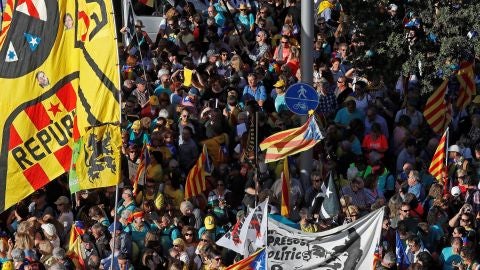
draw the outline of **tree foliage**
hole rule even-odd
[[[391,17],[388,11],[388,7],[393,1],[381,0],[346,0],[341,2],[350,21],[351,29],[354,38],[360,39],[366,43],[354,51],[353,57],[356,66],[368,76],[381,75],[386,84],[392,87],[400,74],[405,76],[413,74],[420,78],[421,88],[424,93],[433,90],[432,81],[436,79],[449,77],[461,61],[467,60],[472,61],[480,49],[480,38],[474,36],[480,29],[480,23],[478,19],[480,7],[480,1],[454,0],[449,1],[445,0],[415,0],[395,1],[398,8],[397,17]],[[416,37],[412,40],[407,38],[409,34]]]

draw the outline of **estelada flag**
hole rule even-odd
[[[311,148],[323,138],[323,137],[314,115],[311,115],[305,123],[300,127],[287,130],[276,133],[263,140],[263,141],[260,145],[261,151],[266,150],[265,159],[265,163],[276,161],[284,158],[290,155],[293,155],[307,150]]]
[[[15,1],[9,0],[5,9],[0,36],[0,83],[3,91],[0,91],[0,183],[0,213],[70,169],[73,149],[73,141],[86,133],[87,127],[104,123],[119,122],[119,79],[113,10],[110,0],[89,1],[85,0],[69,1],[44,0],[28,1]]]
[[[267,260],[266,255],[266,249],[262,248],[251,255],[226,268],[224,269],[227,270],[246,270],[263,269],[267,269],[267,265],[266,264]]]
[[[438,181],[444,184],[443,181],[443,174],[446,173],[446,140],[449,129],[447,128],[444,133],[440,140],[436,150],[433,156],[431,163],[429,167],[429,173]]]
[[[290,177],[288,165],[288,158],[285,158],[283,162],[283,170],[281,174],[282,185],[282,189],[281,194],[282,192],[281,203],[281,215],[285,217],[289,217],[290,211],[290,185],[291,185],[290,181]]]
[[[207,187],[206,184],[206,177],[208,173],[211,166],[209,161],[207,149],[206,145],[203,145],[203,149],[202,152],[197,160],[196,164],[191,168],[188,174],[186,179],[185,190],[185,199],[188,199],[192,197],[196,196],[205,191]]]
[[[121,142],[120,127],[109,124],[97,127],[93,127],[75,143],[73,158],[73,164],[69,180],[70,190],[71,194],[79,191],[117,185],[120,180],[120,168]]]
[[[76,267],[76,269],[85,269],[85,263],[81,255],[81,237],[85,232],[84,227],[82,223],[78,221],[76,221],[71,227],[69,240],[68,247],[66,254],[74,263]]]

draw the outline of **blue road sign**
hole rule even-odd
[[[287,90],[285,94],[285,99],[287,107],[294,113],[301,115],[307,115],[310,110],[315,110],[319,103],[319,97],[315,89],[311,86],[307,84],[303,83],[297,83],[290,86]]]

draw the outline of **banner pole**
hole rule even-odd
[[[116,233],[117,227],[116,229],[117,213],[118,204],[119,190],[119,181],[121,180],[121,176],[119,174],[117,181],[115,194],[114,215],[114,220],[113,218],[114,225],[112,239],[113,237],[113,242],[111,258],[110,269],[113,269],[115,252],[116,244],[115,246],[116,238]],[[119,128],[121,128],[122,122],[122,96],[121,85],[120,62],[120,56],[118,46],[118,35],[116,30],[115,33],[115,39],[117,43],[115,47],[117,54],[117,62],[118,82],[118,87],[119,87],[118,91],[119,113]],[[112,16],[114,25],[114,29],[116,29],[116,25],[115,14],[116,13],[112,12]],[[113,0],[111,0],[110,3],[113,7]],[[130,1],[130,7],[133,11],[133,8]],[[121,151],[119,151],[119,155],[121,155]],[[119,172],[121,169],[119,166]],[[119,164],[121,167],[121,162]],[[138,38],[137,41],[138,43]]]

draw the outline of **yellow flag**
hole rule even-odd
[[[193,71],[189,69],[185,68],[184,69],[184,81],[183,85],[188,87],[191,86],[192,77]]]
[[[71,194],[83,190],[111,186],[118,184],[120,177],[120,168],[121,142],[120,127],[112,125],[105,125],[98,127],[93,127],[83,136],[76,143],[74,147],[73,162],[74,166],[70,173],[70,177],[69,181]]]
[[[35,1],[9,1],[5,10],[0,37],[0,125],[1,129],[0,144],[0,212],[21,200],[37,189],[69,170],[71,163],[73,141],[85,133],[88,126],[119,121],[119,110],[118,95],[120,86],[117,68],[117,56],[113,10],[110,0],[88,1],[84,0],[68,1],[45,0]]]

